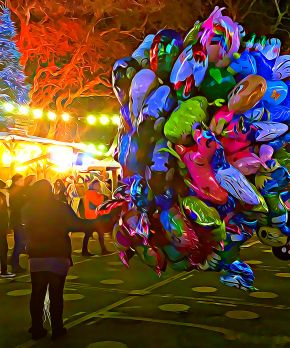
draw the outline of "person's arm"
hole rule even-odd
[[[63,210],[64,220],[66,224],[66,228],[68,232],[80,232],[91,233],[95,231],[96,229],[96,225],[97,219],[90,220],[82,219],[77,216],[72,208],[68,205],[64,204],[63,206]]]

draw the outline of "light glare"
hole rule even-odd
[[[54,121],[55,120],[57,116],[55,112],[49,111],[47,115],[48,119],[52,121]]]
[[[87,119],[88,124],[93,125],[96,123],[96,117],[93,115],[89,115],[88,114]]]
[[[40,109],[35,109],[34,108],[33,113],[35,119],[40,119],[42,117],[43,113],[44,112]]]
[[[68,113],[63,113],[61,117],[62,117],[63,121],[67,122],[68,120],[69,122],[70,116]]]
[[[25,105],[21,105],[19,108],[19,113],[23,115],[28,115],[29,111],[29,107]]]
[[[14,109],[14,105],[10,103],[6,102],[8,103],[5,103],[3,107],[4,107],[4,110],[8,112],[12,112]]]
[[[103,125],[107,125],[109,123],[109,119],[106,115],[102,115],[99,120],[101,121],[99,122]]]

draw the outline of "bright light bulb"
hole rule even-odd
[[[35,109],[34,108],[33,113],[35,119],[40,119],[42,117],[43,113],[44,112],[40,109]]]
[[[94,144],[90,144],[88,145],[87,146],[86,151],[90,153],[95,154],[97,150],[96,149],[95,145]]]
[[[101,121],[99,122],[103,125],[107,125],[109,123],[109,119],[106,115],[102,115],[99,120]]]
[[[9,104],[8,102],[3,105],[5,111],[8,112],[12,112],[14,109],[14,105],[10,103]]]
[[[100,144],[97,146],[98,150],[103,151],[107,148],[106,147],[104,144]]]
[[[4,166],[10,166],[11,162],[12,162],[13,158],[10,154],[11,153],[5,152],[4,152],[2,156],[2,162]]]
[[[18,172],[22,172],[27,170],[27,166],[18,166],[14,169]]]
[[[55,112],[49,111],[47,114],[48,119],[52,121],[54,121],[55,120],[57,116]]]
[[[25,105],[21,105],[19,108],[19,113],[23,115],[28,115],[29,113],[29,107]]]
[[[88,124],[93,125],[96,123],[96,117],[93,115],[89,115],[88,114],[87,119]]]
[[[113,124],[118,125],[120,124],[120,117],[118,115],[114,115],[112,118],[112,120]]]
[[[65,121],[66,122],[70,120],[70,115],[67,113],[63,113],[61,117],[62,117],[63,121]]]

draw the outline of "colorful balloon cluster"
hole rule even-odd
[[[114,195],[114,200],[106,203],[102,210],[122,205],[122,213],[119,222],[114,228],[113,237],[123,263],[128,266],[129,260],[135,253],[159,274],[169,265],[176,270],[198,269],[203,270],[222,271],[221,278],[222,283],[247,290],[255,290],[253,285],[254,275],[250,267],[239,258],[240,246],[256,233],[262,242],[277,249],[288,247],[289,228],[287,210],[289,206],[289,171],[276,158],[276,153],[289,167],[289,154],[286,147],[290,137],[288,130],[290,119],[290,55],[280,55],[280,39],[257,38],[253,35],[247,40],[242,26],[222,14],[223,8],[216,7],[205,22],[197,22],[184,38],[174,30],[166,29],[160,31],[155,35],[148,35],[131,56],[119,60],[113,65],[112,79],[113,89],[121,105],[121,122],[116,157],[123,169],[124,185],[118,188]]]

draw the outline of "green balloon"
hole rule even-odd
[[[200,225],[205,226],[213,227],[217,227],[222,225],[222,221],[217,210],[213,207],[210,207],[197,197],[195,196],[188,196],[182,199],[182,204],[183,208],[185,208],[193,212],[196,217],[195,222]]]
[[[218,68],[212,65],[208,70],[205,77],[200,86],[200,91],[207,97],[210,102],[218,98],[227,99],[228,94],[233,88],[237,84],[232,74],[228,72],[226,68]]]
[[[166,123],[164,127],[164,133],[167,139],[176,144],[188,145],[188,140],[186,136],[192,134],[192,128],[194,124],[203,122],[204,123],[208,122],[208,117],[206,111],[208,106],[208,102],[206,98],[201,96],[196,96],[180,103],[178,107],[171,113],[170,117]]]

